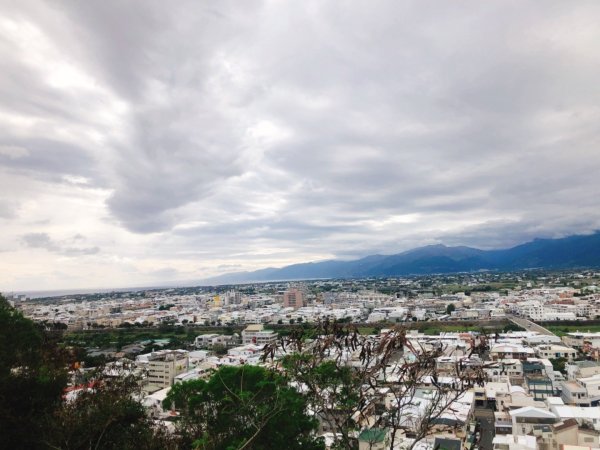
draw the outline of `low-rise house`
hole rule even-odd
[[[544,409],[547,405],[542,400],[536,400],[531,396],[527,394],[526,390],[520,386],[510,386],[510,395],[500,396],[497,397],[496,406],[499,411],[504,411],[506,412],[526,407],[535,407]]]
[[[593,449],[598,449],[600,446],[600,432],[597,431],[588,427],[579,427],[578,432],[578,445],[584,448],[584,450]]]
[[[498,398],[503,398],[510,394],[510,385],[506,382],[486,382],[484,386],[486,404],[492,406],[496,406]]]
[[[585,389],[589,400],[589,406],[600,406],[600,375],[595,375],[590,377],[580,378],[576,382]]]
[[[263,345],[273,343],[277,340],[277,333],[272,330],[265,330],[263,324],[252,324],[247,327],[242,332],[242,344],[250,344]]]
[[[494,450],[536,450],[537,448],[536,438],[533,436],[517,435],[510,434],[506,435],[496,435],[493,439],[492,444]]]
[[[181,373],[176,376],[174,380],[174,384],[200,379],[208,378],[212,373],[212,369],[204,365],[203,366],[199,366],[192,369],[188,371]]]
[[[581,427],[587,427],[600,432],[600,408],[596,407],[585,407],[566,405],[549,405],[552,412],[562,421],[564,421],[571,418],[576,420]]]
[[[585,387],[581,385],[576,381],[562,381],[561,384],[561,397],[565,404],[569,405],[584,406],[589,406],[590,402]]]
[[[600,347],[600,332],[576,332],[569,332],[562,338],[565,343],[570,346],[576,348],[584,350],[583,349],[587,346],[596,348]]]
[[[539,334],[535,334],[537,335],[530,336],[524,339],[524,342],[528,345],[533,347],[538,345],[545,344],[561,344],[561,338],[555,335]]]
[[[532,348],[521,345],[502,344],[498,345],[494,345],[491,349],[489,353],[491,360],[495,361],[509,359],[515,359],[524,360],[530,357],[535,356],[535,352]]]
[[[554,389],[552,380],[548,377],[544,375],[529,375],[525,377],[525,382],[527,389],[528,393],[536,400],[542,400],[546,398],[554,396]]]
[[[599,432],[586,427],[580,427],[578,423],[575,419],[570,418],[559,422],[550,426],[549,432],[538,437],[538,448],[541,450],[553,450],[557,448],[566,449],[566,448],[582,446],[587,449],[598,446]]]
[[[578,378],[587,377],[600,374],[600,361],[574,361],[566,365],[567,376],[568,380],[574,380]]]
[[[166,398],[171,389],[170,386],[152,393],[143,398],[142,404],[146,409],[149,416],[156,419],[163,418],[169,415],[169,412],[164,410],[162,403]]]
[[[232,347],[240,343],[239,335],[207,334],[196,336],[194,344],[196,348],[206,348],[210,349],[216,347],[214,346]]]
[[[533,434],[534,430],[542,429],[545,426],[553,424],[557,422],[557,417],[554,413],[544,409],[533,407],[526,407],[508,412],[512,420],[512,433],[517,436],[522,435],[528,435]]]
[[[536,347],[535,351],[539,358],[555,359],[562,358],[572,361],[577,357],[577,350],[572,348],[560,345],[551,344],[539,345],[541,346]]]
[[[495,435],[501,435],[512,434],[512,419],[510,415],[507,411],[494,411],[494,417]]]

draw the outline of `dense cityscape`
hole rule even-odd
[[[183,413],[169,395],[175,385],[209,378],[221,368],[255,366],[284,371],[279,365],[291,354],[292,338],[300,332],[307,352],[321,345],[324,327],[335,324],[349,336],[356,333],[358,343],[354,349],[342,345],[328,350],[320,363],[333,362],[341,367],[361,367],[364,345],[376,346],[403,330],[403,350],[395,349],[393,359],[377,367],[378,355],[370,364],[378,369],[367,389],[365,378],[355,387],[361,396],[361,409],[349,408],[349,419],[339,428],[330,416],[340,413],[338,403],[319,408],[313,397],[307,405],[319,422],[313,433],[328,448],[351,445],[360,448],[411,448],[552,449],[559,445],[594,447],[600,440],[600,272],[584,271],[451,274],[382,279],[314,280],[222,286],[157,289],[30,299],[17,295],[8,295],[8,301],[26,316],[61,335],[62,344],[79,349],[80,360],[71,372],[67,400],[90,388],[83,382],[100,367],[104,374],[135,376],[142,393],[139,399],[148,416],[174,434],[181,432],[179,418]],[[415,375],[413,391],[401,394],[411,400],[399,406],[394,386],[407,386],[407,380],[401,378],[391,385],[392,368],[420,361],[434,359],[434,366]],[[478,382],[470,381],[466,373],[479,374]],[[287,374],[301,385],[302,376]]]

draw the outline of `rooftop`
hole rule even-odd
[[[379,429],[373,428],[371,429],[364,429],[360,434],[358,440],[364,442],[373,443],[384,442],[386,438],[387,434],[387,429]]]
[[[587,360],[583,361],[575,361],[570,364],[572,364],[576,365],[580,368],[585,368],[600,367],[600,361],[594,361]]]

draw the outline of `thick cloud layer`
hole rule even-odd
[[[0,223],[4,232],[0,240],[0,289],[122,286],[204,278],[224,271],[250,269],[327,258],[353,258],[376,252],[391,253],[434,242],[491,248],[508,246],[537,237],[554,237],[600,230],[599,179],[600,92],[596,87],[600,72],[599,2],[469,1],[460,4],[428,1],[357,1],[350,4],[328,1],[161,2],[157,1],[38,2],[0,0]]]

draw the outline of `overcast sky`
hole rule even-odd
[[[350,259],[375,253],[392,253],[432,243],[493,248],[506,247],[538,237],[557,237],[600,230],[600,3],[596,1],[324,1],[49,1],[0,1],[0,290],[139,286],[178,280],[195,280],[226,272],[334,258]]]

